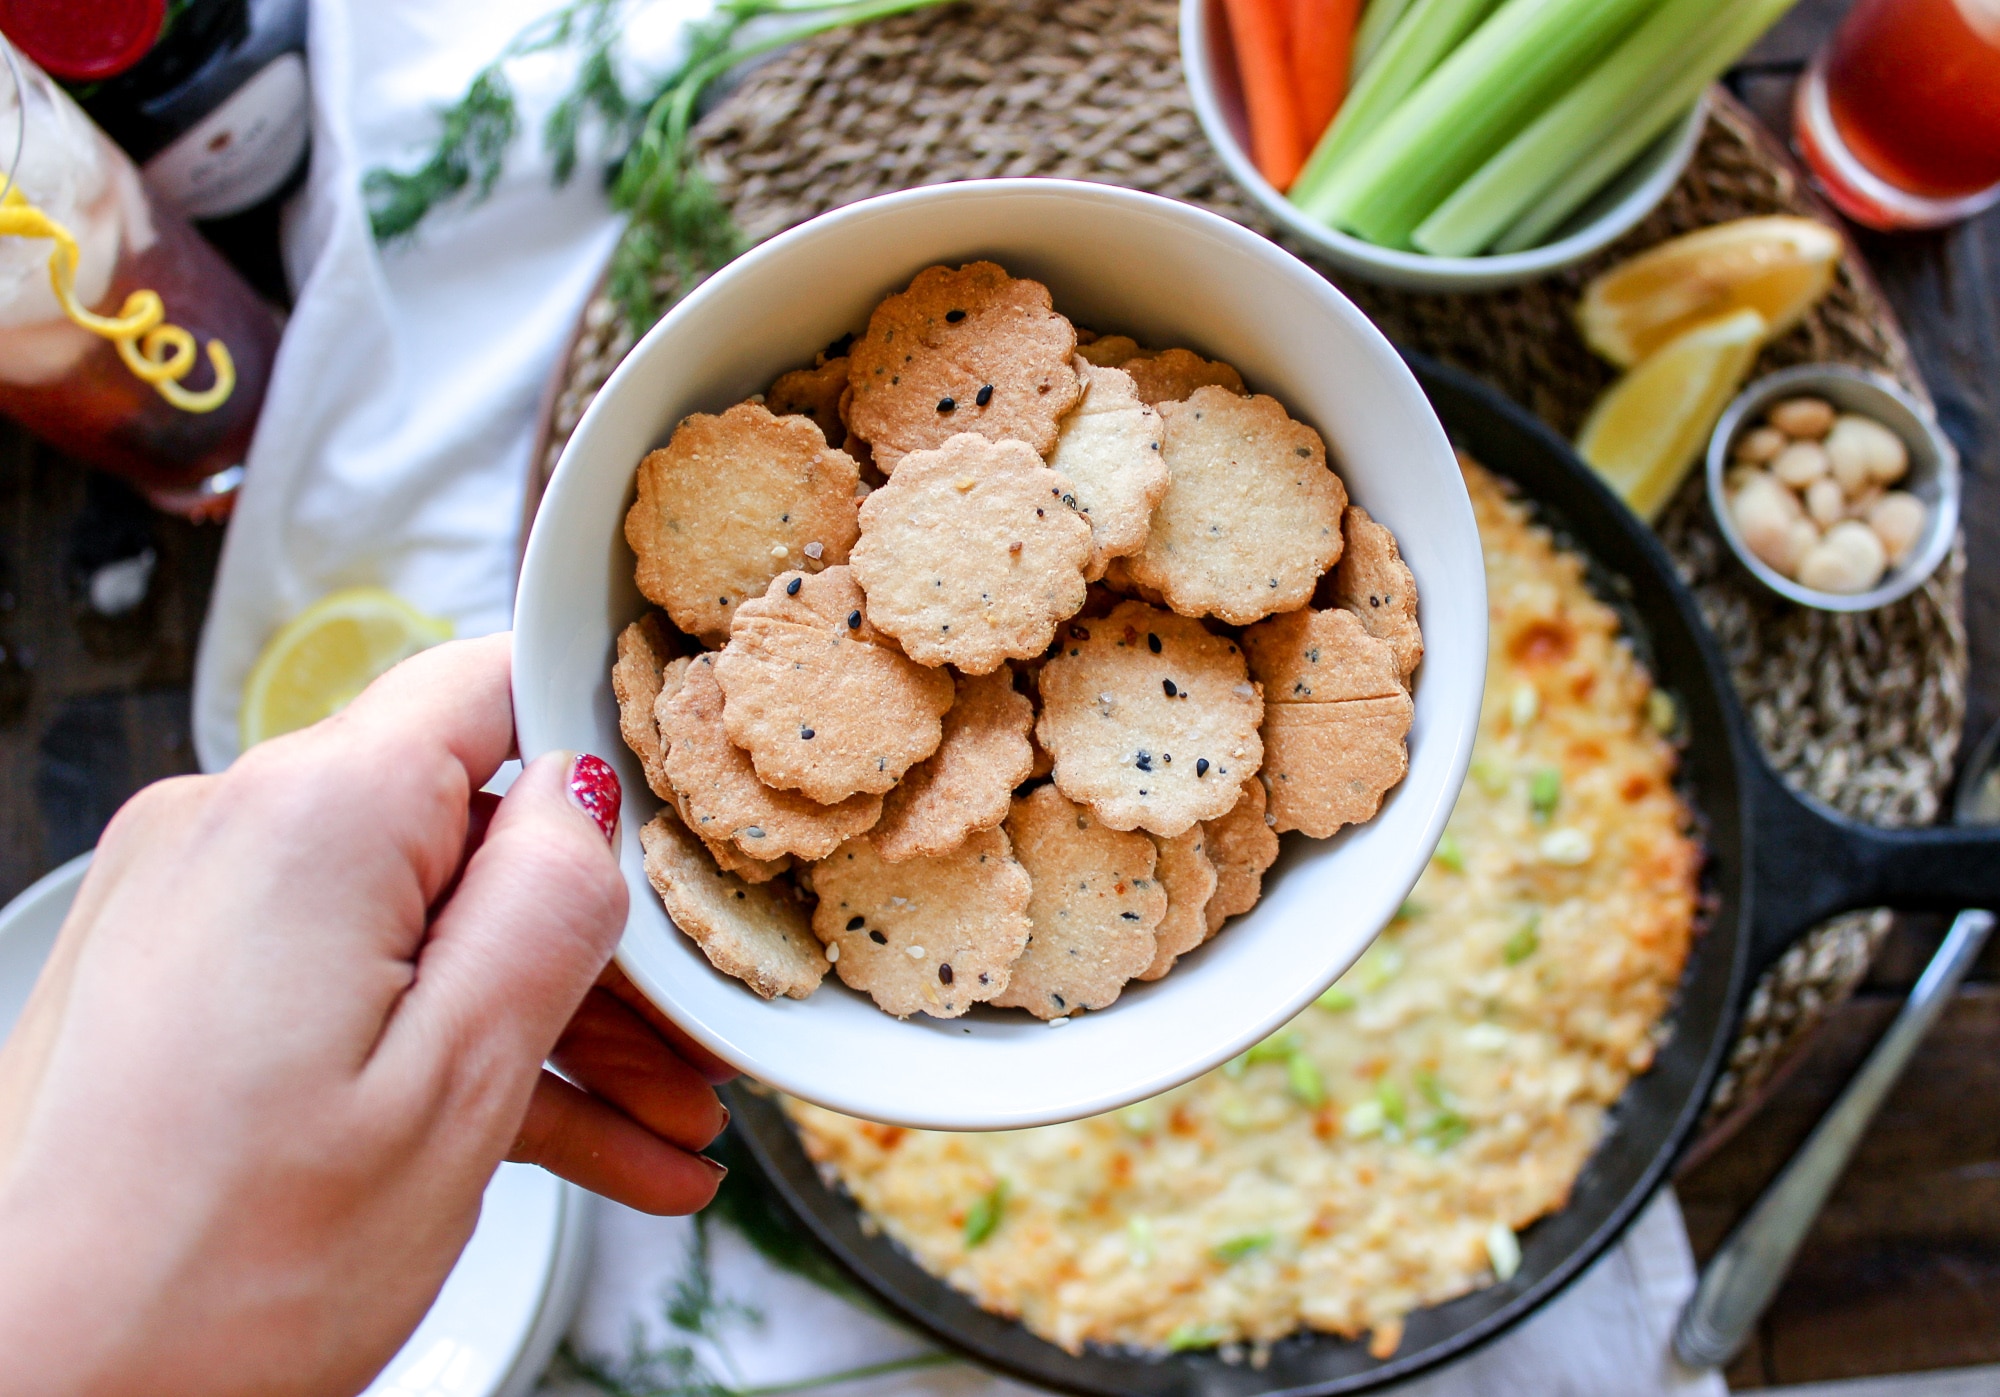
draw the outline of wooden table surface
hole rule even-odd
[[[195,769],[188,725],[191,669],[222,531],[153,516],[127,491],[0,423],[0,792],[0,900],[91,844],[120,802],[146,782]],[[1994,942],[1888,1101],[1750,1348],[1728,1372],[1732,1387],[1743,1388],[2000,1361],[2000,941]],[[2000,211],[1941,233],[1860,239],[1898,313],[1966,469],[1967,619],[1972,660],[1967,747],[2000,718]],[[1829,1019],[1758,1113],[1677,1179],[1696,1251],[1706,1256],[1804,1137],[1886,1025],[1942,934],[1941,919],[1902,918],[1862,990]],[[1844,13],[1847,0],[1804,0],[1731,78],[1738,92],[1778,130],[1789,130],[1789,97],[1798,66]],[[90,579],[103,565],[150,549],[158,562],[146,601],[122,617],[104,617],[89,605]]]

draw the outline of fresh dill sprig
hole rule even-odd
[[[593,124],[600,130],[610,203],[630,218],[610,265],[609,292],[635,335],[649,327],[664,309],[656,285],[664,271],[681,294],[748,247],[747,240],[688,151],[688,135],[702,94],[714,81],[750,58],[833,29],[932,6],[946,0],[722,0],[710,18],[690,25],[684,59],[641,96],[628,94],[618,75],[618,43],[633,8],[650,0],[574,0],[531,24],[477,74],[461,99],[441,112],[438,139],[424,162],[405,173],[380,167],[368,171],[362,183],[377,241],[408,237],[434,209],[467,194],[476,202],[491,193],[521,124],[507,68],[520,58],[561,48],[580,48],[575,78],[544,121],[542,137],[558,186],[572,177],[580,161],[584,131]],[[746,27],[767,20],[754,38],[745,36]]]

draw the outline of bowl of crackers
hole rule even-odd
[[[637,344],[583,417],[551,479],[526,550],[516,611],[515,705],[522,754],[586,749],[621,764],[620,855],[633,895],[619,963],[673,1021],[744,1072],[795,1097],[873,1121],[935,1129],[1006,1129],[1076,1119],[1154,1096],[1250,1048],[1333,983],[1396,913],[1440,838],[1469,761],[1485,681],[1486,603],[1477,528],[1451,447],[1412,375],[1377,329],[1331,285],[1267,239],[1191,206],[1108,186],[1045,179],[937,185],[849,205],[771,239],[711,277]]]

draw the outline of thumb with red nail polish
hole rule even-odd
[[[621,784],[613,768],[600,758],[587,752],[574,756],[569,768],[568,789],[571,800],[595,821],[607,840],[615,842],[622,792]]]

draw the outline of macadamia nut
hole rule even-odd
[[[1807,513],[1820,528],[1825,529],[1840,521],[1846,514],[1846,496],[1836,481],[1826,476],[1813,481],[1806,487],[1804,500]]]
[[[1734,456],[1739,460],[1761,465],[1769,463],[1789,444],[1789,439],[1781,432],[1769,426],[1760,426],[1739,438],[1735,445]]]
[[[1787,445],[1771,463],[1771,470],[1781,483],[1795,490],[1804,490],[1815,481],[1828,474],[1830,467],[1828,452],[1816,441],[1796,441]]]
[[[1902,440],[1892,431],[1873,419],[1853,414],[1842,414],[1832,426],[1825,447],[1835,473],[1845,484],[1851,478],[1858,484],[1865,481],[1886,485],[1899,480],[1908,470],[1908,452]]]
[[[1815,440],[1826,436],[1835,423],[1835,413],[1831,404],[1821,398],[1801,397],[1782,401],[1773,407],[1768,415],[1771,425],[1791,438]]]
[[[1901,563],[1922,537],[1928,524],[1929,512],[1925,503],[1915,495],[1902,491],[1891,491],[1884,494],[1869,511],[1867,523],[1880,540],[1892,565]]]
[[[1855,521],[1843,521],[1835,526],[1799,560],[1796,581],[1813,590],[1843,595],[1852,595],[1868,591],[1879,581],[1887,565],[1887,554],[1882,542],[1868,525]]]
[[[1750,552],[1769,565],[1782,571],[1789,565],[1794,545],[1793,523],[1804,518],[1798,499],[1770,474],[1760,472],[1735,495],[1730,505],[1736,528]]]

